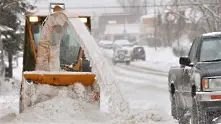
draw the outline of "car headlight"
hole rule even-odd
[[[221,78],[206,78],[202,80],[202,85],[203,89],[208,90],[216,90],[221,89]]]

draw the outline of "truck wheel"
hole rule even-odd
[[[116,65],[118,63],[114,60],[112,60],[113,65]]]
[[[212,119],[208,116],[208,113],[207,113],[205,104],[201,102],[198,102],[194,96],[192,99],[192,104],[191,119],[191,123],[194,124],[208,124],[212,123]]]
[[[126,65],[130,65],[130,61],[126,61]]]
[[[145,61],[146,59],[146,57],[143,57],[142,60]]]
[[[177,114],[177,107],[174,93],[173,95],[171,94],[172,99],[171,102],[171,113],[174,118],[174,119],[178,119],[177,116],[178,112]]]
[[[186,123],[190,120],[185,116],[186,111],[187,112],[185,108],[181,108],[179,104],[180,104],[180,101],[178,97],[174,94],[172,98],[171,107],[171,111],[172,115],[174,118],[174,119],[178,120],[179,124],[188,124]]]

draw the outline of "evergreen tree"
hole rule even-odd
[[[23,28],[21,24],[21,18],[23,14],[24,16],[27,12],[32,6],[25,1],[23,0],[1,0],[0,3],[0,26],[4,28],[0,28],[1,37],[2,36],[4,36],[3,40],[2,38],[4,50],[8,53],[9,68],[9,77],[11,77],[13,76],[12,65],[12,56],[18,51],[22,49],[22,47],[21,45],[23,41]],[[2,30],[3,29],[5,30]]]

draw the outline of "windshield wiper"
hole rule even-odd
[[[213,59],[215,60],[211,60],[201,61],[204,62],[216,62],[221,61],[221,59]]]

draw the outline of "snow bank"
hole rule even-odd
[[[150,69],[154,69],[156,70],[168,72],[170,67],[172,66],[179,65],[179,58],[174,56],[172,52],[172,49],[170,47],[164,48],[157,48],[157,50],[154,49],[156,48],[145,47],[146,57],[146,61],[136,61],[130,64],[138,67],[146,68],[145,67]]]
[[[134,110],[134,112],[125,116],[121,117],[120,117],[116,120],[115,120],[114,124],[148,124],[146,123],[151,124],[177,124],[179,123],[170,116],[168,116],[168,114],[161,111],[162,109],[157,106],[153,105],[153,106],[149,108],[150,109],[144,111],[142,110]]]
[[[53,123],[80,123],[78,122],[85,123],[101,122],[105,120],[106,120],[106,116],[99,112],[99,108],[100,107],[95,104],[88,102],[88,95],[85,95],[86,89],[80,84],[76,84],[72,87],[68,87],[70,88],[64,87],[60,88],[59,91],[58,95],[53,98],[48,100],[44,102],[39,103],[32,107],[27,109],[21,114],[16,117],[11,123],[48,123],[46,124]]]
[[[27,124],[29,123],[36,124],[40,123],[45,124],[56,124],[65,123],[70,124],[74,123],[83,124],[89,124],[93,123],[100,124],[132,124],[137,123],[142,124],[146,123],[151,124],[175,124],[177,123],[167,114],[161,111],[163,109],[155,105],[150,106],[148,110],[141,110],[135,109],[128,114],[122,114],[117,116],[112,113],[103,113],[99,111],[99,106],[98,106],[87,101],[87,95],[85,95],[86,89],[80,84],[76,84],[71,88],[63,87],[59,89],[59,92],[57,96],[44,102],[39,103],[34,106],[27,109],[21,114],[16,117],[14,114],[8,114],[2,118],[0,118],[0,122],[4,123],[3,120],[7,120],[7,124],[12,124],[16,123],[23,124]]]

